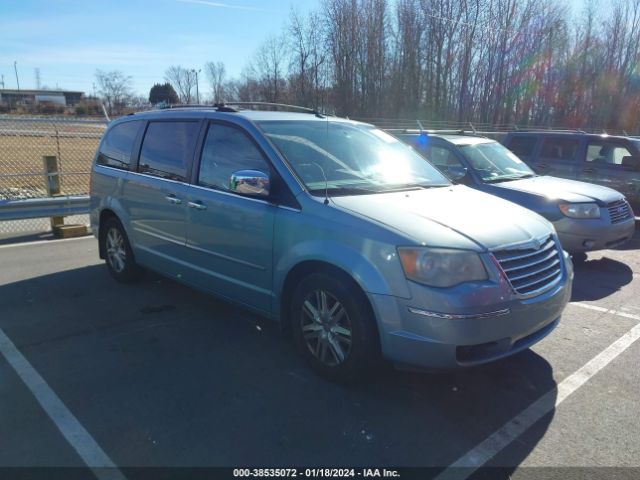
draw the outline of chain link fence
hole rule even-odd
[[[61,195],[85,195],[89,193],[89,187],[91,163],[101,137],[106,126],[104,121],[38,117],[0,116],[0,201],[47,197],[49,193],[47,187],[49,176],[46,172],[43,156],[55,156],[57,160],[57,175],[60,181]],[[16,221],[0,222],[0,234],[41,231],[50,229],[49,219],[18,220]],[[75,223],[88,223],[87,215],[67,219]]]

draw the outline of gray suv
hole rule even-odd
[[[594,183],[610,187],[623,194],[636,212],[640,212],[640,140],[629,137],[591,134],[580,132],[551,132],[511,132],[503,139],[503,144],[529,165],[535,171],[540,174]]]
[[[133,281],[145,267],[276,320],[291,333],[299,351],[316,371],[337,382],[358,378],[380,356],[401,365],[447,368],[481,364],[524,350],[548,334],[557,324],[571,294],[572,266],[549,222],[533,212],[493,196],[450,183],[445,176],[396,138],[370,125],[308,112],[266,112],[223,106],[207,109],[176,109],[131,115],[111,122],[96,153],[91,182],[91,223],[99,244],[99,252],[116,281]]]
[[[451,132],[447,133],[411,131],[399,131],[396,135],[421,153],[452,180],[516,203],[539,213],[554,224],[563,248],[572,254],[574,260],[586,260],[585,252],[621,246],[633,237],[635,229],[634,212],[622,194],[612,189],[603,186],[545,175],[538,175],[513,153],[497,142],[482,136]]]

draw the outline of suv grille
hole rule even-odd
[[[631,209],[627,201],[625,199],[610,203],[607,206],[612,223],[617,223],[621,222],[630,218],[632,214]]]
[[[538,294],[549,289],[560,279],[562,272],[560,254],[553,237],[549,236],[543,242],[539,248],[513,249],[494,251],[493,253],[503,270],[516,293],[524,295]]]

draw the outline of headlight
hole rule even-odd
[[[437,249],[422,247],[399,247],[398,252],[406,277],[411,280],[434,287],[450,287],[465,282],[483,280],[488,278],[484,265],[477,253],[469,251]]]
[[[600,218],[600,209],[598,205],[594,203],[568,203],[566,204],[559,204],[559,207],[562,213],[566,216],[572,218],[591,219]]]

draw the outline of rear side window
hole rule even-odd
[[[131,161],[131,155],[136,138],[143,123],[142,121],[129,121],[113,126],[107,133],[101,145],[97,161],[98,164],[127,170],[130,169]]]
[[[528,136],[515,136],[511,138],[508,144],[508,148],[516,155],[522,158],[528,158],[532,155],[537,141],[536,137]]]
[[[632,153],[625,147],[621,145],[617,145],[613,143],[600,140],[590,140],[587,151],[586,161],[598,164],[618,165],[622,165],[625,158],[632,159]]]
[[[540,156],[547,159],[564,160],[572,160],[576,159],[577,150],[580,142],[576,139],[568,138],[544,138]]]
[[[197,138],[199,127],[199,122],[175,121],[168,122],[150,122],[143,141],[140,156],[140,172],[180,181],[185,181],[195,142]]]
[[[209,128],[203,149],[198,181],[199,185],[220,189],[228,190],[231,174],[240,170],[257,170],[268,174],[270,169],[262,153],[247,134],[238,128],[219,124],[212,124]]]

